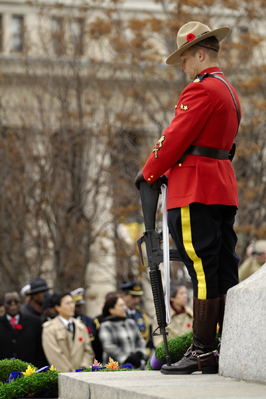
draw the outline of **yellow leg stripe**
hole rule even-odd
[[[190,218],[190,211],[189,206],[181,207],[181,217],[182,231],[184,247],[187,254],[192,261],[197,276],[198,284],[198,299],[207,299],[206,290],[206,284],[205,275],[201,259],[196,254],[192,241],[191,225]]]

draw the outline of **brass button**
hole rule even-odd
[[[149,181],[152,179],[148,178],[148,182]]]
[[[182,163],[180,163],[179,166],[180,168],[182,165]]]
[[[151,178],[155,177],[153,176],[152,174]]]

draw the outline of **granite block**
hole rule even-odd
[[[219,363],[219,373],[221,376],[256,382],[262,382],[266,383],[266,289],[266,263],[259,270],[250,277],[228,291],[225,310],[222,340]]]

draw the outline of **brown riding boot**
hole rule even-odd
[[[225,306],[226,298],[227,294],[221,294],[219,298],[219,322],[218,320],[219,326],[219,341],[218,350],[220,354],[220,350],[222,335],[223,324],[224,316]]]
[[[164,374],[190,374],[196,371],[202,371],[203,374],[213,374],[218,373],[218,352],[213,350],[214,347],[219,310],[219,298],[202,300],[195,298],[193,300],[193,343],[180,361],[169,366],[167,365],[163,365],[161,371]]]

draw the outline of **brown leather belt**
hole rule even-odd
[[[206,157],[211,158],[223,160],[228,160],[229,158],[230,150],[221,150],[208,147],[204,147],[191,145],[189,148],[187,155],[197,155]]]

